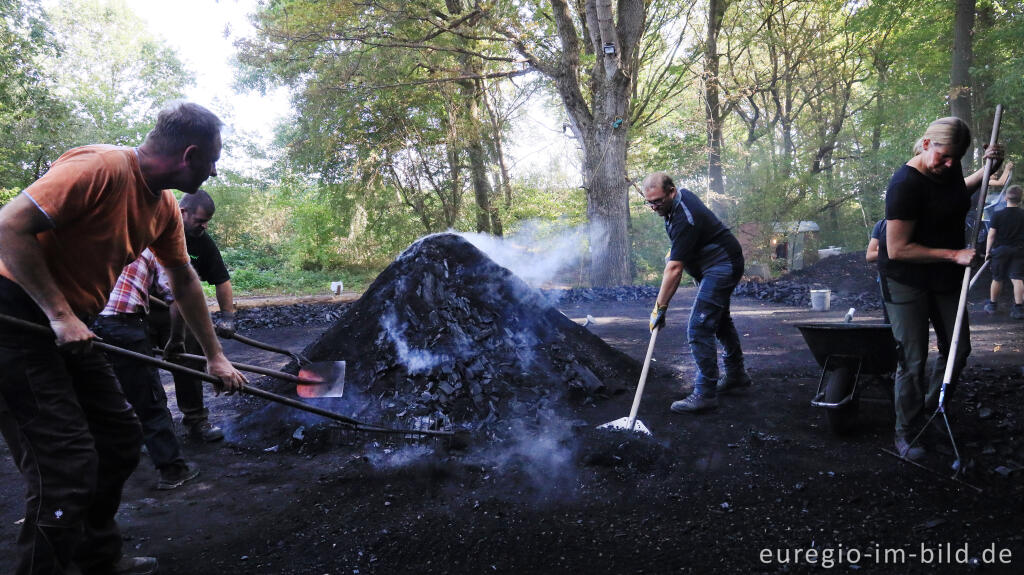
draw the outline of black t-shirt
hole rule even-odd
[[[1009,207],[1009,206],[992,214],[989,227],[996,230],[994,246],[998,246],[1009,245],[1024,248],[1024,212],[1018,207]]]
[[[230,276],[217,246],[213,239],[206,233],[198,237],[193,237],[186,234],[186,246],[192,265],[200,279],[211,285],[219,285],[229,280]]]
[[[910,242],[933,248],[960,250],[965,247],[965,218],[970,208],[970,197],[959,169],[953,169],[944,182],[933,181],[908,165],[903,165],[891,178],[886,195],[886,220],[909,220],[915,223]],[[944,291],[957,289],[963,277],[964,268],[951,262],[917,263],[888,260],[885,268],[886,276],[904,284],[925,289]]]
[[[737,240],[725,225],[691,191],[678,188],[673,209],[665,220],[665,227],[672,244],[669,256],[670,260],[683,262],[685,270],[699,281],[703,276],[703,271],[708,269],[711,265],[725,261],[736,260],[742,261],[742,250]]]
[[[885,219],[877,221],[873,228],[870,237],[878,241],[878,256],[876,260],[876,264],[879,275],[884,276],[886,266],[888,262],[886,235],[887,224]]]

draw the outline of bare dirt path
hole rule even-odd
[[[965,479],[983,492],[949,480],[951,456],[934,453],[927,461],[937,474],[901,462],[879,450],[890,447],[893,409],[886,403],[862,405],[859,432],[845,438],[830,434],[822,411],[808,405],[821,371],[792,323],[825,318],[838,321],[845,309],[824,314],[739,297],[733,308],[756,387],[746,396],[726,398],[718,411],[697,417],[671,414],[667,406],[691,380],[692,370],[684,335],[687,309],[671,309],[639,416],[655,434],[651,440],[593,430],[593,426],[628,414],[632,391],[574,411],[577,425],[544,433],[524,428],[521,441],[448,452],[442,442],[384,441],[359,444],[350,435],[326,433],[327,441],[296,440],[297,426],[280,429],[268,420],[266,437],[241,436],[233,426],[259,406],[253,400],[209,396],[209,406],[230,437],[220,445],[188,445],[186,451],[204,470],[198,481],[171,492],[155,491],[156,473],[146,458],[128,484],[120,518],[130,553],[158,556],[164,573],[351,573],[671,573],[819,572],[823,565],[875,573],[968,573],[975,568],[957,561],[987,562],[985,573],[1021,573],[1024,566],[1024,395],[1021,370],[1024,323],[974,312],[974,353],[950,412],[970,473]],[[615,347],[640,360],[646,350],[648,302],[571,304],[561,308],[573,320],[596,319],[589,329]],[[4,446],[0,468],[0,572],[10,572],[23,486]],[[299,350],[323,329],[294,327],[253,330],[245,335]],[[229,358],[283,367],[285,359],[226,341]],[[693,291],[682,290],[675,301],[687,304]],[[320,428],[310,419],[304,433]]]

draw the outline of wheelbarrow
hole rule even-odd
[[[889,324],[881,323],[804,323],[796,324],[816,360],[823,368],[811,405],[827,409],[829,427],[834,433],[843,434],[852,430],[856,424],[861,390],[870,381],[880,381],[887,398],[892,399],[892,375],[897,365],[897,347]]]

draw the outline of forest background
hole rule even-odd
[[[212,227],[240,293],[323,291],[335,279],[358,291],[416,238],[452,229],[512,238],[532,258],[559,257],[561,285],[614,285],[658,281],[668,243],[660,220],[645,208],[637,188],[645,173],[663,169],[706,201],[730,226],[755,231],[745,257],[770,272],[781,271],[771,243],[780,228],[802,220],[818,222],[820,245],[862,250],[873,222],[883,217],[885,184],[932,119],[957,114],[971,124],[976,146],[964,160],[965,169],[976,170],[997,103],[1006,109],[999,134],[1011,161],[1021,161],[1024,128],[1024,3],[1020,0],[544,0],[266,0],[249,16],[257,32],[236,42],[235,90],[264,91],[284,85],[291,95],[291,113],[276,125],[269,147],[242,133],[225,135],[225,154],[251,158],[206,183],[219,208]],[[89,143],[139,145],[164,103],[182,96],[195,77],[169,45],[121,0],[0,0],[0,203],[41,176],[65,149]],[[524,128],[527,111],[539,107],[559,120],[571,153],[528,164],[516,157],[554,137]]]

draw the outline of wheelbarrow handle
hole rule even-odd
[[[451,436],[456,434],[450,431],[431,430],[394,429],[365,424],[355,419],[264,390],[242,384],[241,392],[324,417],[341,423],[354,430],[390,434],[409,434],[443,436]],[[211,383],[220,384],[221,380],[211,374],[159,359],[100,341],[94,339],[91,344],[102,350],[128,357],[170,371],[192,376]],[[48,327],[32,322],[0,314],[0,321],[10,324],[43,336],[55,337],[55,335]]]

